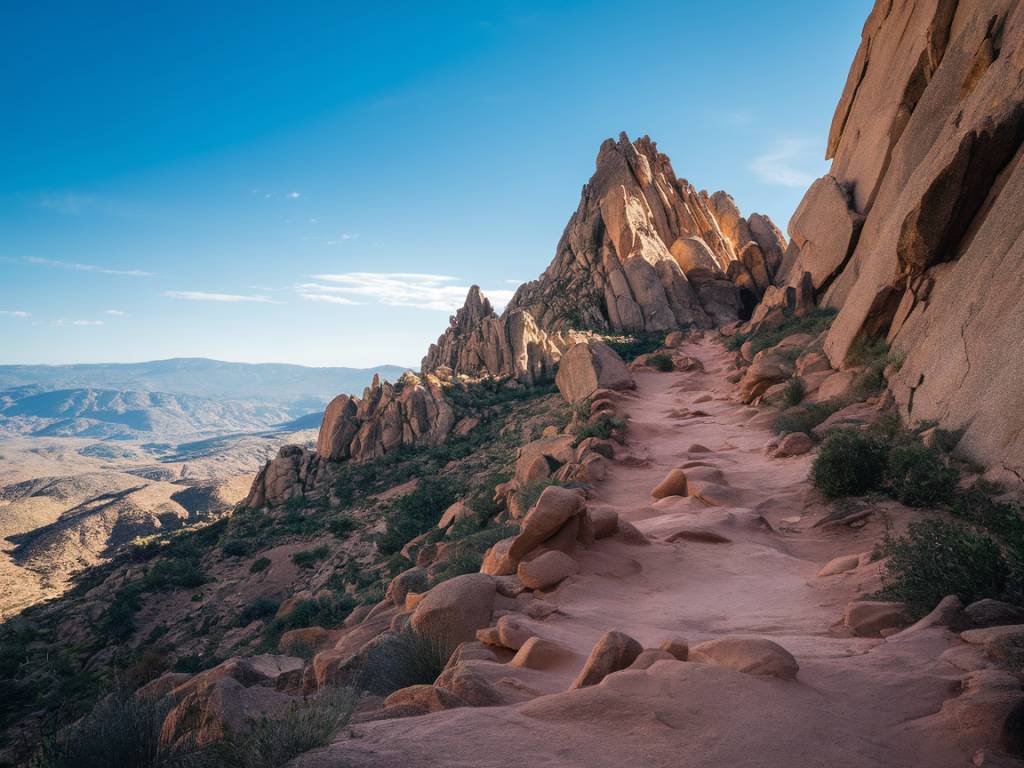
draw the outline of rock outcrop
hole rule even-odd
[[[777,281],[793,287],[808,272],[819,304],[840,310],[824,345],[833,366],[842,367],[858,339],[886,338],[906,360],[889,384],[904,416],[913,421],[928,420],[964,433],[957,449],[974,459],[1024,478],[1024,414],[1019,407],[1020,380],[1024,379],[1024,307],[1019,300],[1024,290],[1024,221],[1019,214],[1024,200],[1024,167],[1021,148],[1024,141],[1024,17],[1016,0],[917,0],[900,3],[878,0],[863,29],[863,37],[833,119],[826,156],[834,161],[829,174],[812,184],[789,226],[791,242]]]

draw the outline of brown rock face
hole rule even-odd
[[[508,376],[530,383],[551,378],[565,342],[559,337],[551,337],[538,327],[532,315],[522,311],[513,311],[499,317],[476,285],[470,289],[464,306],[450,319],[450,326],[430,348],[422,363],[422,371],[433,371],[445,366],[457,374],[488,375],[498,377]]]
[[[900,3],[878,0],[864,27],[862,40],[833,120],[827,154],[833,161],[831,172],[811,186],[790,225],[791,243],[778,283],[794,285],[802,270],[810,271],[818,302],[840,310],[824,346],[833,367],[843,366],[856,339],[884,337],[907,358],[890,385],[904,416],[913,421],[934,420],[947,429],[964,431],[958,450],[984,464],[1000,464],[1019,477],[1024,475],[1024,414],[1019,407],[1020,380],[1024,379],[1024,306],[1019,299],[1024,291],[1024,219],[1018,214],[1024,204],[1024,171],[1021,148],[1024,137],[1024,104],[1019,84],[1024,76],[1024,19],[1015,0],[912,0]]]
[[[563,356],[556,379],[559,390],[568,402],[577,402],[590,397],[599,389],[621,390],[635,388],[635,383],[631,374],[625,364],[615,351],[600,341],[587,341],[575,345]]]
[[[572,332],[586,329],[620,332],[666,331],[685,326],[708,328],[736,320],[745,305],[741,289],[728,275],[730,264],[741,258],[757,273],[748,290],[754,303],[778,271],[786,244],[778,228],[766,217],[756,214],[744,220],[731,197],[722,191],[711,196],[676,177],[669,160],[647,136],[631,142],[624,133],[618,141],[606,140],[598,153],[595,173],[583,190],[579,204],[559,242],[554,260],[538,279],[521,286],[501,317],[474,286],[452,323],[423,360],[424,372],[446,366],[456,373],[510,376],[531,382],[551,375],[562,353],[580,338]]]

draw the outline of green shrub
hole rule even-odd
[[[352,611],[356,604],[355,600],[349,595],[331,592],[323,592],[312,598],[298,601],[289,613],[284,617],[274,622],[274,632],[282,632],[288,629],[318,626],[329,628],[340,626]]]
[[[886,467],[887,452],[885,445],[876,438],[853,430],[840,430],[832,433],[826,438],[812,464],[811,475],[812,482],[826,497],[831,498],[853,495],[862,495],[881,487]]]
[[[661,347],[666,337],[664,333],[640,333],[631,335],[609,336],[602,336],[601,341],[612,348],[627,364],[641,355],[653,352]]]
[[[671,354],[667,352],[659,352],[650,356],[647,360],[647,365],[661,372],[669,372],[673,371],[675,367],[673,359]]]
[[[939,452],[919,444],[892,447],[889,451],[886,478],[890,494],[904,504],[915,507],[944,505],[952,499],[957,486],[958,474],[954,468],[947,466]]]
[[[615,431],[622,429],[626,426],[624,421],[608,412],[602,412],[581,425],[574,427],[573,432],[575,436],[574,446],[578,446],[584,439],[591,437],[602,439],[609,439]]]
[[[882,597],[905,602],[912,616],[918,617],[930,612],[945,595],[956,594],[965,605],[985,597],[998,598],[1003,596],[1009,573],[1009,566],[998,546],[990,537],[959,523],[936,520],[922,520],[911,523],[905,536],[888,540],[882,550],[889,558],[882,575]]]
[[[725,344],[729,350],[738,350],[748,340],[752,342],[751,346],[754,354],[777,344],[788,336],[799,333],[805,333],[816,336],[829,327],[836,314],[836,310],[828,309],[816,309],[802,317],[787,315],[781,324],[773,328],[763,327],[748,334],[742,334],[738,333],[726,339]]]
[[[435,526],[445,509],[459,498],[461,489],[451,479],[444,477],[423,477],[414,491],[393,500],[386,516],[386,529],[378,544],[378,549],[382,554],[389,555],[399,550],[412,539]]]
[[[162,725],[172,703],[168,697],[157,700],[135,696],[129,691],[115,691],[99,701],[81,720],[44,741],[39,751],[28,764],[33,768],[166,768],[195,768],[208,764],[206,751],[188,740],[166,744],[160,737]]]
[[[432,582],[432,586],[460,575],[479,572],[483,562],[482,553],[472,546],[462,542],[458,542],[452,548],[445,561],[439,565],[436,575]]]
[[[194,588],[200,586],[208,581],[207,575],[203,572],[197,559],[188,558],[180,559],[162,558],[154,563],[146,573],[143,582],[143,588],[147,591],[160,591],[176,588]]]
[[[842,403],[838,400],[830,400],[825,402],[815,403],[803,403],[779,414],[775,421],[774,428],[777,433],[802,432],[813,437],[813,429],[821,424],[830,416],[842,407]]]
[[[250,554],[250,546],[248,542],[240,539],[232,539],[225,542],[221,549],[224,555],[232,557],[242,557]]]
[[[1021,508],[1017,504],[1001,501],[995,498],[1000,489],[987,481],[979,481],[967,489],[958,490],[952,503],[951,510],[953,514],[990,532],[1014,551],[1024,554],[1024,519]]]
[[[338,732],[348,723],[359,699],[351,689],[324,689],[316,696],[291,705],[281,714],[272,717],[264,715],[255,721],[248,732],[228,735],[216,748],[220,764],[226,768],[279,768],[299,755],[330,743]]]
[[[801,403],[805,396],[805,388],[803,382],[798,378],[794,377],[788,381],[784,388],[782,393],[783,401],[785,407],[793,407]]]
[[[292,558],[293,563],[299,567],[305,569],[311,569],[319,562],[329,557],[331,553],[331,549],[328,545],[324,544],[308,550],[303,550],[293,553]]]
[[[433,683],[444,669],[455,647],[440,639],[416,631],[408,627],[397,635],[395,682],[395,690],[413,685]]]
[[[272,561],[268,557],[262,556],[254,560],[249,569],[251,574],[259,573],[267,569],[271,565]]]
[[[239,627],[244,627],[257,620],[273,617],[280,605],[281,600],[263,596],[257,598],[252,602],[245,606],[239,614],[235,624]]]
[[[327,525],[328,530],[334,535],[339,538],[345,538],[358,527],[354,518],[346,515],[343,515],[330,519]]]

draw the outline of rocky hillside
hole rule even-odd
[[[878,1],[865,24],[862,40],[834,116],[828,140],[831,171],[811,186],[789,225],[790,244],[781,277],[794,286],[805,271],[811,275],[818,304],[839,310],[824,347],[832,365],[843,366],[863,343],[883,338],[905,358],[889,384],[905,420],[933,421],[961,435],[957,447],[976,461],[1002,469],[1004,475],[1024,478],[1024,421],[1019,403],[1024,372],[1024,308],[1020,300],[1024,287],[1021,203],[1024,198],[1024,90],[1024,10],[1016,0],[918,0],[914,2]]]
[[[709,194],[676,177],[670,161],[647,136],[631,142],[624,133],[617,142],[607,139],[598,152],[595,173],[583,189],[579,205],[557,246],[554,260],[539,278],[520,287],[500,318],[476,290],[471,292],[464,307],[452,318],[451,326],[429,350],[421,365],[425,372],[447,367],[457,374],[512,376],[529,382],[551,373],[561,353],[578,340],[580,332],[643,334],[688,327],[709,328],[746,318],[776,275],[787,243],[771,220],[757,213],[743,219],[732,198],[724,192]]]

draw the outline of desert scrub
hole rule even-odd
[[[415,631],[411,627],[407,627],[396,636],[394,681],[394,690],[418,684],[432,684],[444,669],[455,647],[440,638],[436,638],[428,634]]]
[[[805,388],[803,382],[798,378],[792,378],[786,384],[783,390],[782,395],[783,404],[788,408],[796,406],[801,403],[805,396]]]
[[[244,627],[257,620],[272,618],[276,613],[280,605],[281,600],[270,597],[262,596],[255,599],[243,608],[236,619],[235,624],[238,627]]]
[[[291,705],[282,713],[272,717],[265,714],[255,721],[246,733],[230,734],[215,747],[217,768],[278,768],[301,754],[330,743],[334,737],[349,721],[357,705],[358,698],[354,691],[344,688],[329,688],[320,691],[317,695]]]
[[[747,340],[751,341],[751,347],[754,354],[777,344],[788,336],[799,333],[805,333],[816,336],[829,328],[836,314],[836,310],[828,309],[816,309],[802,317],[787,315],[780,325],[773,328],[760,328],[748,334],[738,333],[726,339],[725,344],[729,350],[738,350]]]
[[[878,489],[883,481],[886,469],[887,453],[885,444],[875,437],[852,430],[842,430],[829,433],[812,463],[811,481],[827,498],[836,498],[853,495],[861,495]]]
[[[450,477],[424,477],[420,481],[415,490],[392,501],[386,516],[386,529],[377,545],[381,554],[390,555],[400,550],[410,540],[434,527],[445,510],[458,499],[464,489]]]
[[[573,447],[577,446],[585,439],[591,437],[602,439],[609,439],[615,431],[623,429],[626,425],[625,421],[607,412],[601,412],[585,423],[574,427],[572,431],[575,436]]]
[[[1010,567],[1000,548],[992,538],[963,524],[939,520],[919,520],[911,523],[905,536],[888,539],[881,552],[889,558],[882,573],[882,597],[905,602],[909,613],[916,618],[928,613],[945,595],[954,594],[965,604],[987,597],[1003,598],[1010,572]]]
[[[221,550],[224,555],[230,557],[244,557],[250,553],[250,544],[244,540],[238,539],[229,539],[222,545]]]
[[[271,564],[272,562],[268,557],[262,556],[253,561],[248,571],[252,574],[257,574],[267,569]]]
[[[600,336],[600,340],[615,351],[625,362],[629,363],[641,355],[651,353],[662,347],[666,337],[665,333],[640,333],[629,335],[606,335]]]
[[[675,367],[671,353],[665,352],[659,352],[650,356],[647,360],[647,365],[661,372],[672,372]]]
[[[888,451],[886,483],[889,494],[907,506],[920,507],[945,505],[950,502],[957,487],[958,473],[954,468],[947,465],[939,452],[920,444],[897,445]]]
[[[774,428],[777,433],[803,432],[813,437],[813,429],[821,424],[830,416],[842,407],[842,403],[838,400],[830,400],[825,402],[813,403],[802,403],[784,411],[778,415],[775,421]]]
[[[208,751],[187,740],[169,743],[160,738],[161,728],[172,703],[168,697],[158,700],[135,696],[127,690],[117,690],[101,700],[81,720],[45,740],[37,753],[27,764],[33,768],[120,768],[199,768],[210,764]]]
[[[292,562],[300,568],[307,569],[313,568],[317,563],[328,558],[331,553],[331,549],[327,544],[323,544],[308,550],[303,550],[293,553],[292,558]]]

